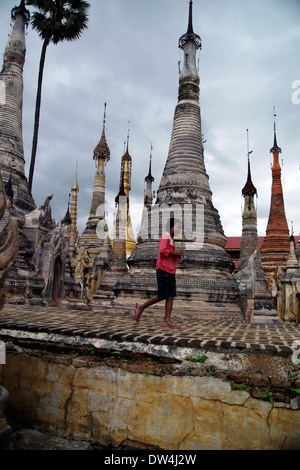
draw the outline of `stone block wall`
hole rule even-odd
[[[109,366],[104,362],[89,362],[76,356],[72,358],[51,354],[43,355],[22,350],[8,354],[7,365],[3,367],[3,381],[10,394],[9,413],[26,425],[42,430],[57,431],[60,435],[101,444],[111,449],[117,448],[126,442],[149,446],[154,445],[166,450],[259,450],[300,449],[300,409],[293,409],[288,403],[270,402],[254,398],[245,389],[233,390],[229,382],[216,377],[168,374],[163,376],[154,375],[155,370],[145,364],[142,369],[131,364],[121,363],[118,368]]]

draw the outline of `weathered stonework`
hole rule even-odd
[[[300,238],[299,238],[295,253],[296,253],[296,256],[298,261],[299,269],[300,267]]]
[[[90,212],[86,227],[79,240],[77,246],[77,252],[73,260],[77,281],[81,286],[81,299],[87,304],[92,301],[93,295],[99,286],[102,278],[104,269],[107,267],[108,260],[111,249],[110,239],[109,239],[107,222],[105,218],[105,167],[110,158],[110,151],[107,144],[105,132],[106,110],[106,103],[105,109],[102,134],[99,142],[94,150],[93,160],[95,160],[97,169],[96,171]]]
[[[259,390],[261,385],[261,397],[269,380],[267,376],[256,374],[231,373],[232,380],[205,376],[205,368],[161,365],[124,361],[111,358],[101,362],[91,358],[82,358],[66,354],[60,355],[30,351],[15,346],[8,356],[8,361],[4,371],[5,386],[10,390],[10,400],[9,413],[21,419],[23,424],[42,430],[54,431],[63,436],[98,443],[111,449],[127,444],[137,448],[150,448],[154,445],[166,450],[297,450],[300,445],[300,410],[295,408],[288,402],[269,401],[251,396],[248,387]],[[284,380],[272,378],[274,386],[284,387]],[[229,356],[225,365],[230,368]],[[286,380],[286,387],[290,386],[290,382]],[[236,361],[233,357],[233,368]]]
[[[238,283],[241,291],[241,297],[245,299],[241,300],[246,318],[249,322],[259,322],[263,323],[280,321],[277,312],[271,298],[271,294],[268,288],[263,269],[260,254],[257,230],[257,216],[254,202],[254,198],[258,193],[252,181],[249,154],[248,152],[248,174],[247,181],[242,191],[244,202],[241,248],[238,272],[235,276],[236,281],[242,272],[249,270],[249,279],[243,290],[241,282]],[[252,286],[249,290],[249,281],[252,276]]]
[[[280,317],[286,322],[298,324],[300,321],[300,270],[295,251],[295,244],[294,237],[291,235],[290,244],[290,254],[286,264],[286,273],[280,278],[279,285],[278,308]]]
[[[289,256],[290,248],[290,241],[289,230],[286,219],[282,186],[281,181],[281,169],[279,161],[279,154],[281,151],[277,144],[276,131],[274,134],[274,145],[270,151],[273,155],[272,178],[271,200],[269,217],[266,231],[266,235],[261,250],[261,258],[268,286],[272,296],[276,299],[278,291],[278,281],[282,272],[285,272],[286,263]]]
[[[35,204],[28,188],[27,180],[25,176],[24,168],[25,162],[24,157],[22,123],[23,93],[23,68],[25,60],[26,47],[25,44],[25,27],[29,19],[29,13],[26,9],[23,0],[19,7],[12,10],[12,18],[14,22],[13,30],[5,49],[3,63],[3,67],[0,76],[0,80],[5,90],[5,103],[0,103],[0,166],[4,183],[11,182],[12,198],[12,203],[16,210],[16,215],[21,217],[35,208]]]
[[[9,219],[6,225],[0,232],[0,317],[6,298],[6,291],[4,286],[7,273],[14,261],[17,255],[19,247],[19,223],[17,219]],[[1,362],[0,364],[0,450],[10,450],[14,448],[14,442],[12,436],[12,431],[3,415],[7,405],[9,394],[7,390],[2,386],[1,373]],[[0,221],[3,217],[5,212],[7,202],[1,172],[0,173]]]
[[[120,190],[115,200],[117,207],[117,212],[114,227],[114,240],[111,253],[109,258],[108,265],[104,272],[101,280],[99,289],[95,292],[91,306],[96,309],[99,305],[101,306],[103,300],[114,296],[113,292],[116,285],[120,278],[124,277],[128,271],[126,260],[126,253],[130,246],[128,236],[128,224],[130,220],[129,215],[129,206],[128,191],[126,192],[124,185],[124,173],[122,177]]]
[[[224,249],[226,241],[218,212],[213,205],[208,176],[205,167],[199,99],[199,85],[200,81],[196,65],[196,51],[201,45],[201,39],[192,31],[192,5],[190,2],[190,16],[188,32],[180,38],[179,45],[183,49],[184,63],[179,79],[178,102],[175,111],[172,133],[168,156],[155,202],[148,214],[144,211],[141,229],[138,235],[138,245],[127,261],[129,268],[129,275],[120,280],[114,288],[118,298],[114,301],[123,305],[127,298],[142,299],[156,294],[156,280],[155,267],[158,254],[159,238],[166,229],[165,223],[157,217],[151,217],[160,210],[168,212],[177,210],[183,223],[183,232],[176,242],[176,248],[184,250],[184,258],[176,273],[178,300],[174,303],[174,312],[182,312],[204,318],[220,318],[229,314],[231,318],[241,318],[241,312],[237,302],[239,294],[237,284],[232,275],[234,265]],[[192,232],[198,235],[189,237]]]

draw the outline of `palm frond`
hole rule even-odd
[[[31,23],[33,28],[36,29],[40,37],[44,39],[47,37],[55,44],[65,40],[68,41],[79,39],[84,29],[86,29],[88,24],[88,9],[90,8],[90,4],[84,0],[27,0],[27,5],[35,7],[38,11],[33,12]]]

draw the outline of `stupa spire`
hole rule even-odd
[[[276,114],[275,107],[273,108],[274,124],[274,144],[272,148],[270,149],[270,153],[274,153],[273,154],[277,152],[280,153],[282,152],[282,150],[277,144],[276,126],[276,119],[277,115]]]
[[[188,28],[186,33],[180,37],[179,42],[179,48],[184,49],[184,46],[187,41],[193,41],[195,44],[197,49],[201,49],[202,47],[202,42],[200,36],[194,33],[193,26],[193,2],[194,1],[190,0],[189,5],[189,13]]]
[[[126,234],[126,252],[128,256],[135,249],[136,245],[134,237],[130,215],[129,204],[129,196],[131,188],[132,168],[132,158],[129,152],[130,121],[128,125],[127,141],[125,153],[122,157],[121,162],[120,180],[119,189],[119,193],[116,200],[116,205],[118,205],[120,200],[121,196],[126,197],[126,202],[124,198],[122,202],[125,202],[127,217]],[[111,242],[112,246],[114,246],[115,238],[116,237],[115,226],[112,233]]]
[[[270,151],[273,155],[272,177],[271,200],[269,216],[266,232],[266,235],[261,250],[261,256],[265,271],[268,270],[273,271],[279,266],[284,267],[290,252],[289,230],[286,218],[282,185],[281,180],[281,168],[279,160],[279,153],[281,153],[281,149],[277,143],[276,120],[275,107],[274,110],[274,144]]]
[[[93,158],[96,164],[96,171],[93,190],[93,194],[89,217],[84,231],[80,239],[80,243],[93,248],[96,254],[98,247],[102,246],[104,238],[107,236],[104,232],[102,235],[102,229],[106,231],[105,212],[105,167],[110,158],[110,150],[107,143],[105,134],[106,114],[106,102],[104,108],[103,128],[100,140],[98,144],[94,149]],[[100,221],[104,222],[99,225]]]
[[[249,132],[247,128],[247,150],[248,168],[248,172],[247,181],[242,191],[243,196],[250,195],[248,196],[253,196],[258,193],[254,185],[253,184],[251,175],[250,156],[253,152],[254,151],[249,151]]]
[[[71,194],[70,213],[71,223],[69,227],[70,233],[69,231],[69,235],[73,245],[76,246],[77,241],[78,239],[77,218],[78,196],[79,191],[78,178],[78,162],[77,160],[76,165],[75,179],[71,189]]]
[[[26,8],[25,4],[25,0],[21,0],[20,5],[13,8],[11,12],[11,17],[13,21],[15,20],[17,15],[20,14],[24,17],[25,24],[26,26],[29,24],[30,18],[30,13]]]
[[[7,183],[11,177],[14,197],[13,196],[12,206],[17,215],[23,215],[33,210],[35,206],[32,196],[29,190],[27,180],[25,176],[25,165],[23,141],[23,68],[25,61],[26,50],[25,35],[25,29],[30,19],[30,13],[25,7],[25,2],[21,1],[20,5],[13,8],[11,12],[11,17],[13,21],[13,30],[7,42],[3,58],[3,65],[0,77],[1,94],[0,107],[0,167],[4,183]]]
[[[152,186],[154,181],[154,177],[152,175],[152,155],[153,147],[151,143],[150,161],[149,166],[149,170],[148,174],[145,179],[146,185],[146,189],[144,199],[144,205],[148,210],[151,208],[153,201],[153,193]]]
[[[257,216],[254,201],[254,196],[258,193],[252,181],[251,173],[250,156],[253,152],[249,150],[249,131],[247,128],[247,150],[248,172],[246,183],[242,190],[242,194],[245,200],[244,204],[243,219],[242,232],[241,247],[239,265],[239,271],[243,269],[247,266],[250,257],[254,252],[255,250],[259,250],[258,236],[257,231]]]

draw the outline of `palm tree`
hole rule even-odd
[[[89,3],[83,0],[27,0],[27,5],[35,7],[37,11],[33,13],[31,22],[32,26],[43,40],[43,44],[42,49],[39,68],[38,85],[37,91],[34,128],[31,160],[28,185],[31,193],[38,139],[38,133],[40,116],[41,98],[43,73],[47,48],[51,41],[55,45],[63,41],[72,41],[80,38],[82,31],[87,28]]]

